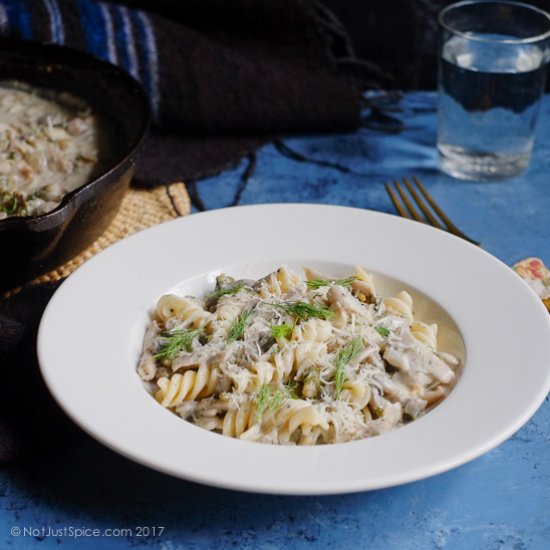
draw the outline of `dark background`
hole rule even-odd
[[[385,73],[391,76],[391,80],[383,83],[384,88],[411,89],[434,89],[436,85],[437,15],[442,8],[458,0],[310,0],[322,4],[327,7],[341,20],[349,34],[357,56],[374,64]],[[204,0],[187,0],[176,5],[173,0],[108,0],[106,1],[122,3],[172,17],[185,21],[187,13],[196,9]],[[550,12],[550,0],[526,0],[531,4]],[[241,0],[240,4],[253,3],[276,3],[281,0]],[[218,2],[222,5],[229,0],[211,0],[211,8]],[[258,20],[258,27],[261,28],[262,22]],[[298,2],[308,0],[294,0]]]
[[[437,16],[440,9],[457,0],[322,0],[339,18],[348,30],[357,55],[376,64],[382,69],[393,76],[395,88],[403,89],[435,89],[436,83]],[[550,12],[550,0],[533,0],[528,3]]]

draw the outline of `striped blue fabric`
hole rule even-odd
[[[145,13],[138,11],[132,11],[131,14],[138,33],[138,41],[143,52],[143,76],[142,80],[151,102],[152,112],[154,121],[158,121],[159,116],[160,102],[158,59],[158,54],[154,32],[150,21],[148,17]]]
[[[105,30],[106,43],[108,55],[108,60],[113,63],[118,64],[118,56],[115,41],[115,34],[113,20],[111,13],[111,6],[100,2],[97,3],[97,4],[101,13]],[[89,31],[84,26],[85,32]],[[91,32],[94,32],[93,28]]]
[[[116,39],[121,55],[121,64],[129,73],[138,79],[138,61],[135,46],[131,20],[127,8],[120,6],[112,6],[113,14],[113,18],[116,28]]]
[[[84,34],[83,39],[86,50],[96,56],[112,63],[118,64],[143,83],[150,99],[154,120],[158,122],[160,106],[160,98],[157,43],[152,23],[147,14],[121,6],[92,0],[73,0],[72,4],[80,20]],[[66,43],[66,33],[63,22],[63,15],[59,0],[0,0],[0,34],[17,36],[27,39],[32,39],[34,35],[31,9],[36,8],[37,3],[41,2],[48,17],[50,41],[59,44]]]
[[[86,29],[85,36],[86,47],[89,52],[94,55],[105,60],[109,60],[109,53],[107,36],[104,18],[102,11],[98,3],[87,0],[74,0],[78,10],[83,29]]]
[[[5,13],[7,16],[7,24],[9,29],[22,38],[27,39],[32,39],[34,34],[33,31],[31,14],[26,4],[25,0],[2,0],[1,4]]]
[[[150,98],[154,121],[158,121],[160,102],[158,67],[158,55],[154,31],[148,17],[142,12],[128,9],[124,7],[86,0],[78,0],[83,26],[86,31],[88,43],[94,43],[95,51],[90,47],[92,52],[111,62],[119,64],[142,82]],[[91,5],[95,11],[96,21],[92,23],[89,19]],[[140,46],[141,59],[133,37],[135,31],[137,35],[137,42]],[[97,51],[98,42],[102,42],[101,53]],[[97,13],[101,13],[101,21],[97,20]],[[98,41],[98,29],[101,33]]]
[[[51,32],[51,36],[52,42],[59,44],[64,44],[65,40],[65,36],[63,24],[61,18],[61,14],[58,5],[57,0],[43,0],[45,6],[47,11],[50,18]]]

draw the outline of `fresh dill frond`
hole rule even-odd
[[[334,316],[334,312],[324,305],[315,305],[300,301],[287,301],[289,302],[274,303],[270,304],[281,309],[290,315],[304,321],[313,318],[319,318],[324,320],[328,320]]]
[[[262,384],[255,395],[253,401],[256,406],[256,417],[258,421],[261,419],[265,411],[269,404],[271,398],[272,390],[270,386],[266,384]]]
[[[306,281],[306,284],[309,289],[317,290],[318,289],[325,286],[335,285],[346,286],[350,286],[357,278],[356,276],[352,276],[347,278],[341,279],[324,279],[318,278]]]
[[[236,294],[246,286],[245,283],[238,283],[233,286],[225,288],[219,288],[214,291],[207,297],[213,299],[218,299],[223,296],[227,295],[232,296]]]
[[[182,350],[192,351],[192,343],[195,338],[202,333],[202,329],[177,329],[172,331],[164,333],[161,335],[167,339],[162,345],[158,353],[154,357],[157,359],[167,359],[172,361],[177,358]]]
[[[242,311],[239,315],[233,322],[230,326],[228,332],[226,340],[229,343],[233,342],[238,339],[242,338],[245,329],[249,318],[252,312],[252,309],[247,309],[249,310]]]
[[[272,412],[278,408],[288,397],[285,390],[278,389],[273,395],[269,402],[268,411]]]
[[[335,398],[339,399],[342,388],[346,378],[344,369],[349,364],[360,354],[363,349],[362,343],[360,337],[355,337],[351,340],[350,340],[338,355],[335,364],[336,368],[335,381]]]
[[[380,326],[377,326],[373,327],[375,331],[379,333],[381,336],[385,338],[388,337],[391,331],[385,327]]]
[[[279,408],[287,399],[297,399],[298,397],[296,393],[297,383],[288,382],[283,388],[274,389],[267,384],[262,384],[255,395],[253,401],[256,406],[256,418],[259,422],[266,412],[272,412]]]
[[[291,335],[293,330],[293,326],[285,323],[280,325],[271,325],[270,330],[271,334],[275,339],[282,338],[287,338]]]

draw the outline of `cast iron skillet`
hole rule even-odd
[[[92,180],[66,195],[56,209],[40,216],[10,217],[0,221],[0,291],[13,288],[55,268],[75,256],[94,241],[107,227],[116,213],[130,182],[136,161],[148,129],[150,116],[147,98],[140,84],[120,68],[78,51],[65,47],[11,39],[0,39],[0,80],[16,80],[40,88],[69,93],[88,102],[94,112],[98,113],[107,122],[108,146],[103,153],[104,157],[102,167]]]

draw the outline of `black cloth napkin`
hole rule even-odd
[[[163,29],[158,35],[159,60],[167,59],[166,70],[161,72],[161,104],[158,121],[161,131],[154,132],[137,175],[141,182],[175,181],[177,175],[185,180],[201,178],[232,166],[241,158],[278,135],[296,133],[351,131],[360,127],[361,89],[379,83],[379,73],[372,67],[356,60],[339,23],[319,4],[309,0],[239,0],[235,2],[194,0],[176,3],[169,0],[135,0],[132,5],[150,10],[154,28]],[[181,58],[171,55],[175,49],[186,52]],[[180,130],[186,128],[183,140]]]
[[[3,380],[0,386],[0,465],[8,464],[17,458],[43,448],[58,447],[69,444],[82,434],[59,408],[48,392],[39,372],[36,357],[36,337],[40,319],[49,299],[60,283],[58,282],[31,286],[4,303],[0,308],[0,374]]]
[[[154,130],[145,155],[136,172],[136,180],[144,184],[194,179],[215,173],[230,166],[262,144],[281,134],[355,130],[360,125],[361,89],[380,83],[380,73],[372,66],[355,59],[345,32],[329,11],[314,0],[189,0],[183,2],[164,0],[128,0],[125,5],[113,2],[101,3],[90,0],[58,0],[54,2],[35,2],[31,0],[0,0],[0,34],[68,45],[120,64],[140,80],[148,93],[154,115]],[[6,464],[27,453],[53,445],[69,444],[78,432],[50,397],[39,374],[35,349],[37,328],[44,309],[58,283],[27,286],[12,298],[0,300],[0,447],[0,464]]]
[[[83,50],[121,66],[141,81],[149,96],[154,120],[154,131],[136,175],[139,182],[151,184],[200,178],[226,168],[265,142],[280,134],[355,130],[360,126],[360,89],[374,84],[379,75],[373,67],[354,58],[353,51],[341,26],[328,10],[314,0],[168,0],[128,0],[124,2],[97,2],[93,0],[59,0],[55,2],[35,2],[31,0],[1,0],[6,6],[0,13],[0,34],[60,44]]]

